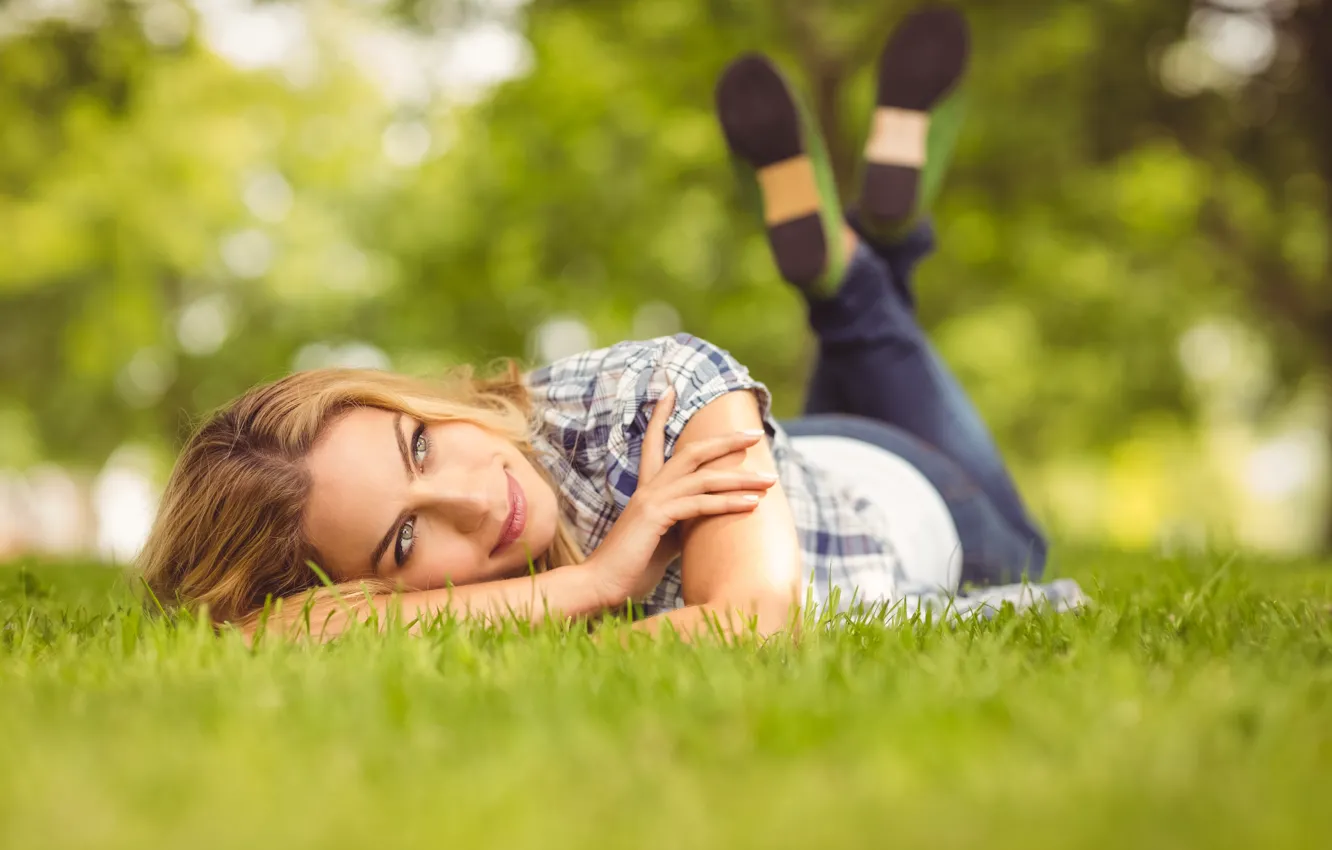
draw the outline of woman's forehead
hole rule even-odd
[[[406,428],[401,414],[373,408],[358,408],[334,421],[306,459],[311,481],[310,497],[303,515],[306,535],[318,550],[327,553],[369,553],[384,529],[392,523],[406,497],[409,475],[403,462],[400,441]]]

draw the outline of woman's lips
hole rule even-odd
[[[525,529],[527,518],[527,502],[521,486],[507,469],[505,471],[508,487],[509,512],[504,523],[499,539],[491,553],[492,556],[500,553],[520,537]]]

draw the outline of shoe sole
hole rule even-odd
[[[966,70],[970,52],[969,30],[963,14],[949,7],[937,6],[918,10],[903,21],[891,35],[880,57],[876,114],[866,147],[860,206],[863,214],[887,222],[900,222],[909,218],[916,208],[925,156],[930,111],[954,88]]]
[[[716,109],[726,142],[734,155],[754,169],[763,197],[767,238],[783,279],[805,289],[815,284],[827,269],[828,248],[820,213],[819,190],[802,136],[798,108],[781,75],[768,59],[753,53],[737,58],[725,70],[716,88]]]

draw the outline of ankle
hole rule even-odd
[[[848,263],[852,258],[861,242],[861,240],[854,228],[848,223],[842,225],[842,247],[843,251],[842,255]]]

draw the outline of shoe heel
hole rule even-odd
[[[829,269],[829,248],[823,217],[819,176],[802,134],[800,110],[777,69],[764,57],[751,53],[732,62],[723,74],[716,91],[717,112],[728,147],[738,161],[749,167],[762,195],[762,215],[772,253],[782,277],[806,292],[820,285]]]
[[[891,35],[880,58],[877,104],[865,150],[860,203],[861,213],[877,226],[902,224],[919,211],[925,199],[920,186],[927,166],[931,135],[931,110],[947,96],[964,74],[970,53],[969,31],[964,17],[951,7],[935,6],[912,13]]]

